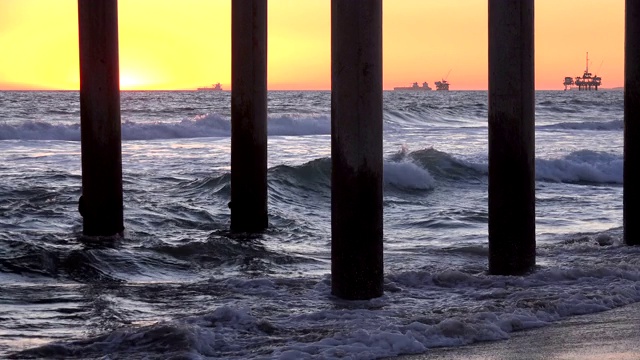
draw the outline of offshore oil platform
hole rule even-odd
[[[443,91],[449,91],[449,84],[447,81],[447,80],[442,79],[441,81],[437,81],[435,82],[436,90]]]
[[[588,51],[586,54],[586,67],[584,73],[582,77],[575,77],[575,81],[572,77],[565,77],[563,83],[565,91],[572,88],[577,87],[579,91],[585,90],[588,91],[594,90],[597,91],[599,86],[601,86],[601,77],[596,75],[592,75],[589,71],[589,66]]]
[[[441,91],[449,91],[449,85],[450,85],[447,81],[448,77],[451,72],[452,69],[450,69],[447,73],[442,79],[441,81],[437,81],[434,83],[436,87],[436,90]]]

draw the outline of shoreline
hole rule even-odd
[[[628,305],[597,313],[574,316],[559,321],[544,327],[511,333],[511,339],[477,343],[459,347],[434,348],[423,354],[401,355],[386,359],[403,360],[463,359],[470,360],[487,360],[508,359],[529,360],[574,359],[587,360],[591,359],[610,360],[640,359],[640,301]]]

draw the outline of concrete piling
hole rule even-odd
[[[124,229],[123,220],[123,193],[122,178],[119,70],[117,0],[78,0],[80,75],[81,144],[82,160],[82,195],[79,206],[83,221],[83,233],[88,236],[109,236],[122,233]]]
[[[625,24],[624,87],[624,154],[623,177],[623,222],[624,242],[629,245],[640,245],[640,187],[640,174],[637,169],[640,159],[640,2],[636,0],[625,0]]]
[[[383,242],[382,205],[383,183],[382,136],[382,0],[331,0],[331,64],[332,69],[331,118],[332,192],[331,208],[332,246],[331,252],[332,294],[344,299],[369,299],[383,295]]]
[[[259,232],[268,227],[267,200],[267,0],[232,0],[232,79],[231,102],[231,203],[229,204],[231,212],[231,230],[238,232]]]
[[[489,139],[489,270],[490,274],[514,275],[526,272],[535,267],[535,217],[534,108],[535,104],[534,81],[534,0],[489,0],[489,98],[488,107]]]

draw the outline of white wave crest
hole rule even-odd
[[[596,121],[574,122],[562,122],[550,125],[539,126],[539,128],[546,129],[576,130],[585,130],[608,131],[622,131],[624,127],[623,120],[613,120],[611,121]]]
[[[183,120],[179,122],[165,122],[161,121],[145,122],[123,121],[121,127],[122,140],[146,140],[215,137],[230,137],[231,123],[229,119],[217,114],[206,114]],[[80,124],[56,124],[43,121],[27,121],[17,124],[5,123],[0,125],[0,140],[47,140],[80,141]],[[331,133],[331,124],[329,116],[281,116],[277,117],[268,117],[268,136],[292,136],[315,135],[327,135]]]
[[[433,189],[435,185],[435,180],[427,169],[422,168],[412,162],[384,162],[384,178],[385,184],[390,184],[402,188],[407,189],[426,190]]]
[[[550,160],[540,159],[536,160],[536,179],[546,181],[563,182],[613,183],[622,184],[623,178],[623,159],[621,155],[617,155],[606,153],[587,150],[580,150],[572,153],[561,159],[554,159]]]

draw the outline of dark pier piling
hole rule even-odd
[[[332,199],[331,205],[332,247],[332,294],[344,299],[369,299],[383,295],[383,248],[382,199],[383,183],[382,140],[382,0],[353,1],[349,0],[331,0],[332,89],[331,102]]]
[[[624,132],[623,211],[624,242],[629,245],[640,245],[640,186],[640,173],[637,168],[640,163],[640,1],[634,0],[625,0],[625,65],[624,76]]]
[[[231,230],[238,232],[259,232],[268,227],[267,200],[267,0],[232,0],[232,58],[231,129]]]
[[[489,102],[488,106],[489,128],[489,270],[491,274],[514,275],[526,272],[535,265],[535,191],[534,134],[534,0],[489,0]]]
[[[80,75],[81,144],[82,158],[82,195],[79,208],[83,218],[83,234],[90,236],[111,236],[122,232],[124,228],[123,221],[123,195],[122,178],[119,70],[117,0],[78,0]]]

